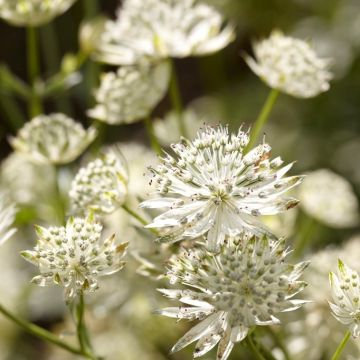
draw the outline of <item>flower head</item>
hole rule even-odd
[[[261,238],[251,237],[243,234],[236,237],[230,238],[228,244],[224,245],[216,256],[200,249],[184,253],[170,262],[168,273],[172,283],[180,282],[190,288],[183,290],[176,290],[160,289],[163,294],[187,305],[176,307],[166,308],[159,311],[160,314],[178,319],[201,320],[198,324],[185,334],[172,348],[172,352],[178,351],[196,340],[194,358],[206,353],[219,343],[217,356],[217,360],[223,360],[227,359],[235,343],[242,341],[248,334],[249,329],[257,325],[268,325],[280,322],[274,315],[277,313],[294,310],[307,301],[291,299],[307,285],[298,279],[308,264],[305,262],[294,265],[287,264],[284,260],[288,252],[283,241],[271,241],[265,236]]]
[[[265,143],[258,146],[245,155],[244,151],[249,141],[249,136],[240,129],[237,134],[228,134],[228,127],[206,127],[199,132],[194,142],[184,139],[179,143],[171,145],[176,157],[169,155],[161,159],[161,164],[156,168],[151,169],[154,175],[153,181],[160,196],[143,202],[141,206],[145,208],[162,208],[167,210],[155,219],[148,227],[160,228],[163,236],[159,239],[168,242],[175,242],[186,238],[195,238],[206,234],[207,238],[208,250],[216,252],[223,241],[226,235],[233,235],[247,229],[258,236],[268,232],[256,218],[260,215],[273,215],[293,207],[298,203],[296,199],[283,197],[283,193],[302,182],[302,177],[297,176],[283,178],[293,164],[282,167],[283,163],[279,157],[269,161],[271,147]]]
[[[153,61],[170,57],[183,57],[213,53],[225,47],[235,37],[232,26],[224,26],[223,18],[215,9],[204,3],[200,3],[195,0],[184,0],[180,1],[170,0],[126,0],[120,10],[116,21],[108,21],[102,39],[99,43],[98,58],[107,63],[118,65],[126,65],[138,63],[146,59]]]
[[[99,158],[91,162],[86,167],[81,168],[71,184],[71,188],[69,194],[72,204],[72,208],[75,213],[85,213],[88,211],[94,211],[102,213],[111,213],[121,206],[126,200],[128,175],[119,151],[111,150],[106,152]]]
[[[14,25],[21,26],[37,26],[42,25],[50,21],[57,16],[65,12],[76,0],[53,0],[49,1],[45,0],[0,0],[0,17]]]
[[[118,271],[123,267],[124,263],[122,259],[126,249],[127,243],[116,245],[114,235],[104,241],[100,241],[102,227],[99,223],[95,222],[93,216],[85,218],[70,218],[64,227],[56,227],[44,228],[37,225],[36,230],[38,238],[36,248],[32,251],[26,251],[22,252],[22,256],[31,263],[39,267],[40,274],[31,280],[39,286],[47,286],[54,283],[65,288],[65,297],[68,302],[72,301],[77,295],[86,292],[92,292],[98,289],[98,277],[103,276],[110,275]]]
[[[135,67],[122,67],[116,72],[107,73],[102,76],[100,86],[95,95],[98,104],[92,109],[88,111],[88,115],[93,118],[103,121],[109,124],[131,123],[141,120],[147,116],[165,95],[169,82],[170,72],[169,65],[163,62],[153,66],[146,64]]]
[[[262,40],[254,45],[255,60],[247,55],[246,60],[251,69],[265,82],[272,88],[296,97],[303,98],[313,97],[329,89],[329,81],[333,75],[328,71],[329,65],[329,60],[319,58],[315,52],[307,42],[290,37],[285,36],[279,31],[273,31],[268,39]]]
[[[10,200],[8,194],[4,193],[5,192],[0,192],[0,244],[2,244],[8,240],[16,231],[16,229],[11,227],[14,221],[16,213],[16,209],[15,205]]]
[[[65,164],[70,162],[77,158],[95,138],[97,133],[96,128],[90,128],[86,130],[78,123],[63,114],[58,113],[47,116],[45,115],[40,115],[34,118],[29,122],[25,124],[23,128],[19,131],[16,137],[10,139],[12,147],[17,151],[26,154],[32,160],[38,163],[47,164]]]
[[[331,289],[334,303],[329,303],[333,316],[340,322],[345,325],[347,325],[355,338],[360,335],[360,285],[359,274],[355,271],[351,269],[339,259],[338,264],[338,270],[337,275],[332,272],[329,275]]]

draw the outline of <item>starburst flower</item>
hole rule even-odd
[[[272,241],[265,236],[261,238],[251,237],[243,234],[236,237],[230,238],[227,244],[222,247],[219,254],[213,255],[202,249],[186,251],[181,255],[172,259],[169,266],[168,275],[172,283],[180,282],[190,288],[182,290],[159,289],[165,296],[182,302],[185,306],[166,308],[158,311],[159,314],[179,319],[200,320],[200,322],[185,334],[172,348],[173,353],[196,341],[194,357],[202,356],[218,344],[217,360],[223,360],[227,359],[235,343],[242,341],[248,335],[249,329],[257,325],[268,325],[280,323],[274,314],[297,309],[307,301],[291,299],[304,288],[306,284],[298,279],[309,263],[305,262],[294,265],[284,262],[288,252],[283,241]]]
[[[360,333],[360,287],[359,274],[355,271],[351,269],[339,259],[338,264],[338,270],[337,275],[332,272],[329,275],[331,289],[334,303],[329,302],[330,307],[333,315],[337,320],[343,324],[348,326],[354,338],[359,337]]]
[[[86,292],[92,292],[98,289],[98,277],[110,275],[120,270],[124,264],[122,258],[127,247],[127,243],[116,245],[114,235],[103,241],[100,240],[102,230],[102,226],[94,220],[93,215],[86,218],[70,218],[64,227],[56,227],[44,228],[37,225],[36,230],[38,238],[34,251],[23,251],[22,255],[26,260],[39,267],[40,275],[34,277],[31,281],[40,286],[48,286],[54,283],[65,288],[65,298],[67,302],[71,302],[77,295]]]
[[[330,62],[328,59],[321,59],[307,42],[291,37],[285,36],[279,31],[273,31],[268,39],[263,40],[254,44],[254,51],[256,60],[247,55],[245,58],[251,69],[270,87],[293,96],[301,98],[308,98],[313,97],[329,89],[329,82],[333,75],[328,71]]]
[[[122,67],[116,72],[107,73],[102,76],[100,86],[96,91],[95,96],[98,104],[92,109],[88,111],[88,115],[93,118],[103,121],[110,124],[132,123],[143,119],[148,116],[153,109],[165,95],[168,87],[170,75],[170,69],[167,63],[163,62],[154,66],[147,64],[130,67]]]
[[[143,202],[141,206],[145,208],[154,208],[167,209],[163,214],[155,218],[148,228],[159,228],[162,233],[160,240],[167,242],[175,242],[187,238],[195,238],[206,234],[207,238],[208,250],[216,252],[224,239],[225,235],[233,235],[247,229],[258,236],[268,232],[256,218],[260,215],[273,215],[291,208],[298,203],[297,199],[282,197],[284,193],[301,182],[303,178],[299,176],[283,177],[291,168],[292,164],[282,167],[283,163],[279,157],[269,161],[271,147],[265,143],[259,145],[245,155],[244,151],[249,141],[248,134],[240,130],[235,134],[228,134],[228,127],[212,127],[208,126],[199,132],[194,141],[183,139],[180,143],[171,145],[176,157],[168,155],[161,159],[161,164],[156,168],[149,169],[153,172],[153,181],[160,196]]]
[[[85,213],[88,211],[93,211],[103,213],[111,213],[121,206],[125,202],[127,191],[127,186],[128,176],[121,153],[113,149],[106,152],[99,158],[91,162],[86,167],[81,168],[71,184],[71,188],[69,194],[71,200],[72,208],[75,213]]]
[[[146,59],[153,61],[170,57],[181,58],[193,55],[199,56],[216,52],[224,47],[234,39],[233,26],[225,25],[222,17],[215,9],[204,3],[193,0],[176,1],[172,0],[126,0],[119,11],[117,20],[108,22],[98,49],[98,58],[107,63],[118,65],[126,65],[138,63]]]
[[[38,163],[47,164],[66,164],[76,159],[96,137],[97,133],[96,129],[92,127],[86,130],[78,123],[63,114],[58,113],[50,115],[41,115],[34,118],[20,129],[16,137],[10,139],[10,143],[15,150],[26,155],[32,160]]]
[[[0,245],[6,242],[16,231],[16,229],[12,227],[14,220],[15,220],[16,210],[15,204],[11,202],[9,197],[6,193],[1,191],[0,194]]]
[[[50,21],[57,16],[65,12],[76,0],[53,0],[49,1],[45,0],[0,0],[0,17],[14,25],[21,26],[37,26],[42,25]]]

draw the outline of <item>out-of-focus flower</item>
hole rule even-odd
[[[163,294],[187,305],[159,310],[160,314],[174,318],[192,320],[202,320],[181,338],[172,348],[172,352],[178,351],[197,340],[195,348],[194,357],[202,356],[219,343],[217,359],[222,360],[227,359],[235,343],[242,341],[247,335],[250,328],[257,325],[268,325],[280,323],[274,315],[278,313],[297,309],[307,301],[291,299],[304,288],[306,283],[297,280],[309,263],[305,262],[294,265],[290,265],[284,261],[288,252],[283,241],[270,241],[266,236],[259,238],[242,235],[234,238],[230,238],[228,244],[224,245],[219,254],[212,256],[204,250],[186,252],[170,262],[168,273],[172,283],[179,281],[191,289],[177,290],[159,289]]]
[[[88,110],[88,115],[93,118],[103,121],[109,124],[113,124],[130,123],[141,120],[148,116],[153,109],[165,95],[168,87],[170,76],[170,69],[169,64],[163,62],[156,65],[145,64],[137,66],[120,67],[117,72],[106,73],[102,76],[100,86],[96,91],[95,96],[98,103],[95,108]]]
[[[331,290],[334,303],[329,303],[332,313],[337,320],[343,324],[348,326],[354,338],[357,338],[360,334],[360,287],[359,276],[357,272],[351,269],[339,259],[338,262],[338,270],[337,275],[331,271],[329,275]]]
[[[98,16],[96,17],[85,21],[80,25],[79,36],[79,42],[81,50],[85,54],[92,54],[96,49],[99,42],[101,38],[101,34],[103,33],[107,19],[105,16]]]
[[[71,162],[79,156],[95,138],[97,133],[96,129],[92,127],[86,130],[80,124],[63,114],[58,113],[47,116],[41,115],[34,118],[20,129],[16,137],[10,139],[10,143],[16,151],[26,154],[32,160],[38,163],[47,164],[65,164]]]
[[[232,25],[225,25],[222,16],[213,8],[203,3],[193,0],[174,1],[170,0],[126,0],[120,10],[116,21],[108,21],[98,49],[98,58],[104,62],[117,65],[126,65],[138,63],[146,59],[153,61],[170,57],[177,57],[181,58],[194,55],[199,56],[216,52],[229,44],[235,38]]]
[[[304,183],[300,189],[298,194],[302,208],[311,216],[323,223],[331,227],[338,228],[343,228],[355,226],[358,222],[359,215],[358,202],[357,198],[350,184],[347,180],[327,169],[320,169],[308,174]]]
[[[0,245],[6,242],[16,231],[16,229],[12,227],[15,218],[16,212],[16,208],[14,203],[10,199],[7,193],[1,191],[0,194]]]
[[[269,38],[258,42],[254,44],[254,52],[256,60],[248,56],[245,57],[246,61],[252,70],[265,82],[272,88],[296,97],[303,98],[308,98],[313,97],[329,89],[329,81],[333,76],[328,70],[330,62],[328,59],[320,59],[315,52],[307,42],[283,35],[280,31],[273,31]]]
[[[273,215],[292,208],[299,202],[295,199],[283,197],[284,193],[300,183],[304,179],[300,176],[283,177],[291,168],[292,164],[282,167],[283,161],[279,158],[269,161],[271,147],[266,143],[259,145],[246,154],[243,153],[249,141],[248,134],[240,130],[235,134],[228,134],[228,127],[214,127],[206,126],[198,134],[194,141],[183,139],[180,143],[171,145],[176,157],[168,155],[161,159],[161,164],[156,168],[149,169],[153,172],[154,182],[160,197],[148,200],[140,205],[145,208],[166,209],[164,213],[156,218],[148,227],[161,229],[162,235],[159,239],[168,242],[175,242],[187,238],[195,238],[207,233],[207,244],[210,251],[218,251],[219,247],[223,242],[226,235],[233,235],[244,230],[250,231],[256,235],[260,235],[268,232],[255,217],[262,215]]]
[[[50,0],[52,1],[44,0],[0,0],[0,17],[14,25],[21,26],[37,26],[42,25],[50,21],[57,16],[65,12],[76,0]]]
[[[71,187],[69,194],[72,208],[75,213],[83,214],[89,211],[93,211],[103,213],[111,213],[121,206],[125,201],[127,193],[127,189],[128,175],[120,151],[113,150],[106,151],[102,156],[91,162],[85,167],[80,169],[73,181]]]
[[[23,251],[22,255],[26,260],[39,267],[40,274],[32,279],[34,283],[40,286],[48,286],[54,283],[65,288],[65,298],[67,302],[71,302],[77,295],[86,292],[92,292],[98,289],[98,277],[110,275],[122,269],[125,262],[121,261],[127,247],[127,242],[116,246],[115,241],[115,236],[111,236],[104,241],[100,242],[102,227],[99,223],[95,222],[93,215],[86,218],[70,218],[67,222],[65,227],[51,227],[47,229],[39,226],[36,227],[37,236],[39,237],[36,247],[33,251]]]

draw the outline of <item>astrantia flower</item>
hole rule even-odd
[[[78,123],[63,114],[53,114],[48,116],[42,115],[36,117],[24,125],[15,138],[10,139],[12,147],[17,151],[25,154],[30,157],[33,161],[45,164],[49,163],[54,164],[63,164],[71,162],[79,156],[95,138],[97,133],[96,129],[92,127],[86,130]]]
[[[191,142],[185,139],[180,143],[171,145],[176,157],[169,155],[161,159],[161,164],[156,168],[151,169],[154,175],[153,181],[156,185],[159,197],[144,202],[140,205],[145,208],[154,208],[167,209],[164,213],[156,218],[148,227],[159,228],[162,232],[161,240],[168,242],[175,242],[181,240],[185,237],[192,238],[207,234],[208,250],[216,252],[224,239],[225,235],[233,235],[247,229],[258,236],[268,231],[255,219],[260,215],[273,215],[293,207],[298,203],[296,199],[283,197],[283,193],[302,182],[302,177],[296,176],[283,178],[293,164],[281,167],[283,162],[279,158],[269,161],[271,147],[265,143],[258,146],[246,154],[243,153],[249,141],[249,136],[240,129],[237,134],[228,134],[228,127],[206,127],[199,132],[195,140]]]
[[[72,204],[72,208],[75,213],[85,213],[89,210],[104,213],[111,213],[121,206],[125,201],[127,190],[127,185],[128,177],[126,169],[122,160],[120,152],[114,150],[108,151],[99,158],[91,162],[85,167],[80,169],[72,183],[69,194]]]
[[[130,67],[122,67],[115,73],[113,72],[104,74],[101,79],[101,83],[99,88],[96,92],[95,96],[98,103],[95,108],[88,111],[88,115],[93,118],[103,121],[109,124],[131,123],[143,119],[148,116],[153,109],[164,96],[167,90],[170,76],[170,69],[168,64],[163,62],[155,66],[145,65]]]
[[[8,240],[16,231],[16,229],[12,227],[13,223],[15,219],[16,212],[16,208],[14,204],[10,200],[8,194],[4,193],[5,192],[0,192],[0,244],[2,244]]]
[[[52,19],[66,11],[76,0],[50,0],[52,1],[44,0],[0,0],[0,17],[14,25],[23,26],[37,26],[42,25],[52,20]]]
[[[120,270],[124,264],[122,258],[127,246],[126,242],[116,246],[114,235],[103,241],[100,240],[102,227],[99,223],[95,222],[93,216],[85,218],[70,218],[67,222],[65,227],[55,227],[45,228],[38,226],[36,228],[38,238],[36,248],[32,251],[26,251],[22,252],[22,256],[31,263],[39,267],[40,274],[31,280],[39,286],[47,286],[54,283],[65,288],[65,297],[68,302],[72,301],[77,295],[86,292],[92,292],[98,289],[98,277],[110,275]]]
[[[242,341],[248,335],[249,329],[257,325],[267,325],[280,323],[274,314],[294,310],[300,307],[305,301],[291,299],[307,285],[298,280],[307,265],[306,261],[293,266],[283,261],[288,252],[283,241],[270,241],[267,237],[259,238],[242,235],[237,237],[229,239],[229,243],[223,246],[219,254],[211,255],[204,250],[186,251],[180,256],[173,259],[169,267],[168,274],[172,283],[180,282],[190,288],[183,290],[176,290],[160,289],[163,294],[186,305],[159,310],[160,314],[174,318],[201,321],[183,336],[172,348],[173,353],[196,341],[194,357],[202,356],[219,343],[217,355],[217,360],[223,360],[227,359],[235,343]]]
[[[171,57],[183,57],[213,53],[225,47],[234,37],[233,26],[225,25],[222,16],[213,8],[206,4],[201,3],[195,0],[126,0],[119,12],[117,20],[108,22],[101,41],[99,45],[98,58],[102,61],[112,64],[121,65],[126,65],[138,63],[144,59],[155,60]]]
[[[290,37],[285,36],[279,31],[273,31],[269,38],[256,43],[254,46],[255,60],[247,55],[246,60],[251,69],[265,82],[272,88],[296,97],[303,98],[313,97],[329,89],[329,81],[333,75],[328,71],[329,65],[329,59],[320,59],[310,45],[304,41]]]
[[[357,198],[350,183],[346,179],[327,169],[319,169],[308,174],[306,180],[300,189],[298,195],[300,199],[302,208],[311,216],[323,223],[331,227],[338,228],[343,228],[355,226],[359,223],[359,206]]]

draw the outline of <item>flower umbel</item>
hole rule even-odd
[[[334,303],[329,302],[330,307],[333,315],[337,320],[348,327],[354,338],[359,337],[360,333],[360,287],[359,274],[355,271],[351,269],[339,259],[338,262],[338,270],[337,275],[332,272],[329,275],[330,284]]]
[[[54,283],[65,288],[65,297],[67,302],[71,302],[77,295],[86,292],[92,292],[98,289],[98,277],[110,275],[122,269],[125,262],[121,261],[127,247],[127,243],[116,245],[114,235],[103,241],[100,241],[102,226],[94,220],[93,215],[86,218],[70,218],[67,222],[65,227],[56,227],[44,228],[37,225],[36,230],[38,238],[34,251],[25,251],[21,254],[26,260],[39,267],[40,274],[32,279],[32,282],[40,286],[47,286]]]
[[[168,271],[168,275],[172,283],[180,282],[191,289],[181,290],[159,289],[164,295],[187,305],[183,306],[166,308],[158,311],[159,314],[175,318],[201,321],[183,336],[172,348],[172,352],[178,351],[197,340],[195,348],[194,357],[202,356],[219,343],[217,355],[217,360],[223,360],[227,359],[235,343],[242,341],[248,334],[249,329],[257,325],[269,325],[279,323],[275,313],[295,310],[307,301],[291,299],[305,287],[306,283],[298,280],[308,263],[303,262],[293,266],[283,261],[288,253],[284,241],[272,241],[266,236],[259,238],[242,234],[235,237],[230,238],[217,255],[212,255],[202,249],[187,251],[171,260]]]
[[[282,167],[283,161],[279,158],[269,161],[271,147],[265,143],[256,147],[246,154],[244,152],[249,140],[248,134],[240,130],[235,134],[228,134],[228,127],[213,127],[207,126],[198,133],[194,141],[184,139],[179,143],[171,145],[176,157],[168,155],[160,160],[161,164],[156,168],[149,169],[153,172],[153,181],[160,196],[143,202],[141,206],[145,208],[154,208],[167,209],[164,213],[156,218],[148,227],[159,228],[162,232],[161,240],[165,242],[175,242],[187,238],[195,238],[206,234],[208,250],[217,252],[226,235],[234,235],[247,229],[257,236],[269,232],[256,218],[260,215],[272,215],[290,209],[298,203],[296,199],[283,197],[284,193],[301,182],[302,176],[283,177],[291,168],[292,164]]]
[[[329,89],[329,80],[331,80],[332,76],[328,69],[330,63],[328,59],[320,59],[315,52],[307,42],[290,37],[285,36],[279,31],[273,31],[268,39],[263,40],[254,44],[255,60],[249,56],[246,56],[246,61],[252,70],[270,87],[299,98],[308,98],[313,97]]]

